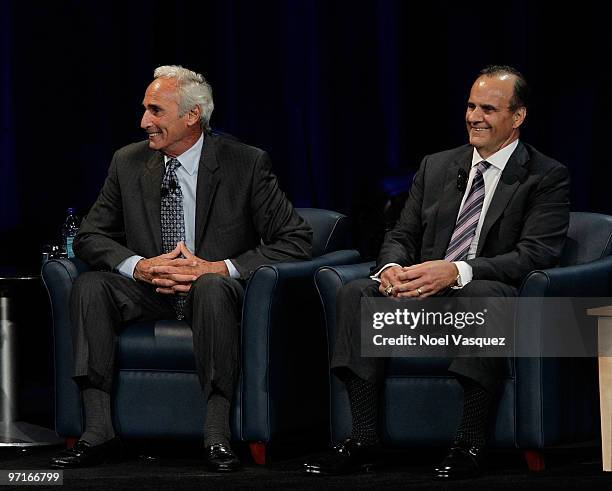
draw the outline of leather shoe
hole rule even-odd
[[[117,437],[98,445],[92,445],[80,439],[72,448],[66,449],[56,456],[50,459],[50,466],[53,468],[76,468],[94,466],[106,462],[117,459],[121,457],[121,444],[119,438]]]
[[[230,446],[222,443],[217,443],[206,446],[206,458],[205,462],[208,469],[215,472],[231,472],[239,469],[241,465],[239,460],[232,450]]]
[[[311,474],[334,475],[346,474],[367,470],[373,465],[373,455],[380,445],[367,445],[350,438],[348,438],[342,442],[336,445],[330,450],[321,456],[312,459],[304,463],[304,472]]]
[[[484,447],[469,444],[461,442],[455,442],[451,448],[448,454],[441,464],[434,468],[434,478],[445,480],[466,479],[478,476],[482,471],[484,456]]]

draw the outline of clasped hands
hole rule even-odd
[[[200,276],[207,273],[215,273],[229,277],[229,272],[224,261],[211,262],[197,257],[187,248],[182,240],[174,250],[166,254],[147,259],[142,259],[136,264],[133,275],[136,280],[149,283],[157,287],[155,292],[171,295],[188,293],[192,284]]]
[[[391,266],[387,268],[381,273],[379,290],[383,295],[403,298],[408,297],[429,297],[451,286],[455,283],[458,273],[457,267],[454,263],[444,260],[433,260],[407,267],[395,266]]]

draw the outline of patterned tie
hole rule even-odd
[[[460,261],[466,259],[472,241],[474,237],[481,213],[484,200],[485,190],[483,174],[490,166],[491,164],[485,161],[481,161],[477,165],[472,185],[456,223],[455,228],[445,255],[445,259],[451,261]]]
[[[173,158],[166,163],[166,172],[163,178],[161,188],[161,225],[162,247],[163,253],[168,253],[175,249],[178,242],[185,240],[185,228],[183,210],[183,194],[175,171],[181,164],[177,159]],[[176,294],[172,299],[173,306],[178,320],[184,319],[184,309],[186,298]]]

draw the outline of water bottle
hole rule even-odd
[[[74,238],[77,234],[80,223],[78,216],[75,213],[75,208],[67,208],[67,216],[61,229],[62,241],[62,248],[64,248],[66,255],[70,258],[74,257],[73,244]]]

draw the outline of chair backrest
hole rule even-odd
[[[577,265],[593,261],[608,256],[612,254],[612,216],[597,213],[577,212],[572,212],[570,215],[570,220],[568,232],[560,263],[561,266]]]
[[[346,216],[340,213],[324,209],[308,208],[297,208],[296,211],[313,229],[312,257],[317,257],[333,251],[349,248],[351,243],[349,220]]]

